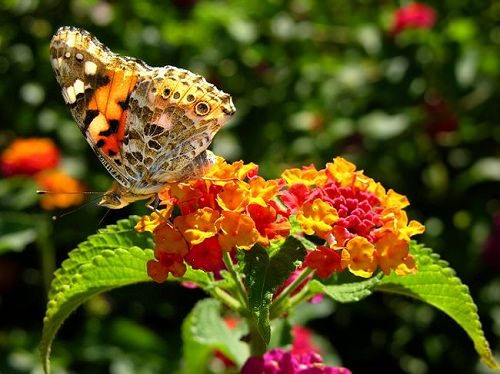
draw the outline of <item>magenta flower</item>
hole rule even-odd
[[[315,352],[311,352],[302,354],[294,354],[285,350],[280,348],[276,348],[266,353],[261,357],[253,357],[249,358],[241,370],[241,374],[352,374],[348,369],[328,366],[324,365],[321,356]]]

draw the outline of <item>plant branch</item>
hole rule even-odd
[[[280,315],[282,311],[284,302],[290,303],[291,295],[303,282],[313,271],[313,270],[309,268],[305,268],[299,275],[299,276],[290,283],[279,295],[272,303],[270,309],[270,318],[272,319]]]

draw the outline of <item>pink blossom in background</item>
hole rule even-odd
[[[395,35],[407,29],[415,29],[419,28],[426,29],[432,28],[436,20],[436,13],[435,9],[425,4],[417,2],[413,2],[395,11],[393,18],[393,23],[391,29],[391,34]]]

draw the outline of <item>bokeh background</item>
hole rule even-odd
[[[416,4],[404,1],[348,0],[250,0],[216,1],[191,0],[115,2],[111,1],[0,0],[0,151],[19,138],[40,137],[53,139],[61,156],[57,167],[83,183],[86,190],[105,191],[112,181],[86,143],[65,106],[50,66],[48,47],[52,35],[60,25],[83,26],[116,52],[143,59],[152,66],[175,65],[200,74],[233,96],[238,114],[216,137],[211,150],[231,160],[259,163],[262,176],[276,178],[285,167],[313,164],[320,168],[335,156],[344,156],[384,185],[408,196],[411,202],[409,215],[427,225],[427,232],[418,239],[446,259],[472,291],[487,338],[498,352],[500,329],[500,89],[500,1],[444,0]],[[0,373],[28,373],[40,370],[37,347],[40,337],[45,304],[45,287],[55,266],[59,266],[69,251],[102,226],[145,210],[141,203],[107,214],[92,203],[74,213],[51,222],[50,216],[66,210],[46,211],[40,204],[35,176],[4,175],[0,181]],[[53,355],[58,370],[79,373],[149,373],[172,372],[178,365],[180,323],[202,293],[175,285],[146,284],[121,289],[91,300],[68,320],[58,336]],[[446,370],[456,373],[485,373],[466,334],[444,314],[412,300],[376,294],[358,304],[330,305],[331,314],[322,312],[307,324],[335,349],[335,358],[356,373],[379,372],[434,373]]]

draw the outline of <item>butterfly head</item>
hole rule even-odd
[[[112,209],[120,209],[128,205],[133,202],[140,200],[151,198],[155,194],[135,194],[131,192],[116,182],[113,182],[111,188],[106,192],[104,194],[101,200],[98,205],[106,207]]]

